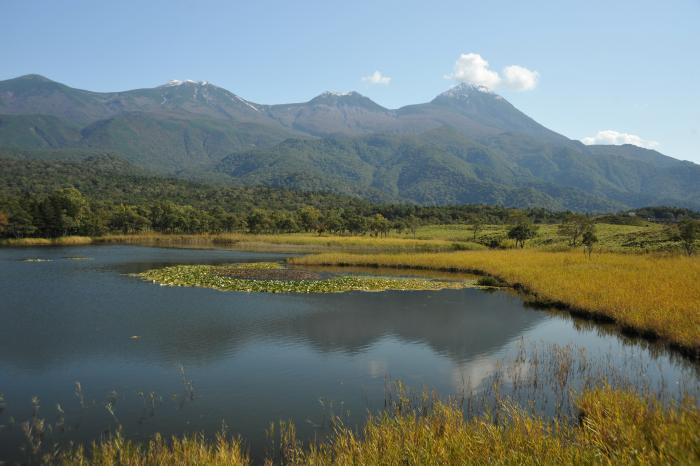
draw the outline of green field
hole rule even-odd
[[[681,247],[680,242],[674,237],[674,233],[670,227],[662,224],[646,222],[640,225],[624,225],[600,223],[596,223],[596,234],[599,241],[595,246],[595,250],[611,252],[671,252],[680,251]],[[511,225],[484,225],[474,238],[472,226],[464,224],[452,224],[450,225],[428,225],[419,227],[416,231],[415,238],[421,240],[442,240],[451,242],[484,244],[493,239],[500,239],[504,248],[511,248],[515,247],[514,241],[507,239],[507,232]],[[558,234],[558,224],[538,224],[536,236],[532,239],[527,241],[525,247],[554,251],[563,251],[571,249],[566,238]],[[391,233],[388,237],[413,238],[412,233]]]
[[[363,235],[348,235],[301,233],[258,234],[242,233],[196,234],[170,234],[148,233],[129,235],[107,235],[90,238],[80,237],[48,239],[42,238],[0,239],[0,245],[9,246],[74,245],[96,243],[139,243],[174,246],[206,246],[231,247],[243,249],[264,249],[269,246],[277,250],[288,250],[296,252],[315,252],[337,250],[357,251],[408,252],[466,250],[485,250],[493,239],[499,242],[499,248],[508,249],[516,247],[514,241],[507,238],[508,225],[484,225],[474,239],[472,226],[464,224],[430,225],[418,227],[415,235],[405,231],[400,233],[393,231],[382,237]],[[599,241],[594,247],[594,252],[643,253],[682,253],[682,247],[672,227],[656,223],[646,222],[640,226],[596,223],[596,234]],[[558,224],[538,224],[536,236],[525,243],[525,248],[556,252],[577,249],[569,246],[568,239],[558,234]],[[700,246],[700,241],[696,241],[696,245]]]

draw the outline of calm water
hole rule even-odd
[[[366,412],[383,406],[387,379],[401,379],[414,388],[429,387],[445,395],[480,389],[501,361],[532,343],[547,351],[547,344],[575,345],[577,351],[623,373],[632,383],[652,383],[674,396],[682,391],[698,392],[698,366],[642,343],[626,341],[606,331],[555,314],[526,308],[516,295],[472,289],[425,292],[350,293],[323,295],[290,295],[227,293],[203,289],[162,287],[133,278],[127,274],[169,264],[240,262],[282,260],[284,255],[210,250],[167,249],[124,246],[96,246],[75,248],[0,249],[0,390],[6,402],[0,417],[0,459],[17,459],[23,439],[18,423],[32,416],[31,396],[39,397],[40,415],[55,423],[58,403],[65,412],[66,432],[51,435],[56,441],[92,439],[120,423],[128,436],[140,438],[157,431],[169,434],[197,431],[216,432],[223,422],[246,439],[255,457],[260,458],[267,445],[265,430],[271,420],[293,419],[307,440],[322,432],[329,413],[344,414],[350,422],[359,423]],[[76,380],[81,383],[84,407],[75,392]],[[115,417],[104,407],[111,402]],[[31,257],[48,261],[27,262]]]

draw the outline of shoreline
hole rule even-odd
[[[538,291],[536,286],[526,284],[521,281],[486,268],[470,266],[434,266],[404,263],[400,261],[393,263],[384,262],[380,259],[373,259],[369,256],[345,254],[339,254],[340,258],[336,260],[327,260],[323,254],[292,258],[287,261],[294,265],[303,265],[348,267],[359,266],[377,268],[392,268],[406,270],[432,270],[440,272],[461,273],[467,273],[492,278],[505,284],[522,295],[523,300],[528,304],[540,308],[553,308],[590,321],[611,324],[621,333],[629,336],[638,337],[647,341],[661,344],[694,361],[700,360],[700,342],[694,339],[693,343],[689,344],[680,339],[668,334],[664,334],[661,329],[648,326],[636,326],[607,310],[590,308],[576,304],[565,298],[550,297],[545,293]],[[394,259],[398,259],[402,255],[387,255]],[[555,255],[560,253],[541,253]]]

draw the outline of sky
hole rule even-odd
[[[249,100],[266,104],[306,101],[324,91],[357,91],[390,108],[425,102],[460,81],[488,87],[546,127],[586,143],[631,143],[655,149],[672,157],[700,162],[700,0],[526,1],[346,1],[324,0],[186,1],[0,0],[0,81],[33,72],[74,87],[98,91],[113,91],[156,86],[173,79],[207,80]]]

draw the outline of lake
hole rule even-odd
[[[223,426],[244,438],[254,458],[262,457],[268,444],[265,431],[271,421],[294,420],[303,439],[320,438],[327,430],[330,415],[340,415],[350,424],[360,424],[367,412],[383,408],[391,381],[401,380],[414,390],[432,389],[443,396],[488,395],[493,376],[525,353],[538,353],[538,362],[554,355],[571,359],[573,366],[566,385],[557,386],[551,365],[521,364],[518,371],[544,378],[537,395],[540,409],[550,414],[559,390],[583,386],[602,373],[619,385],[648,386],[670,398],[699,393],[698,364],[643,341],[625,338],[605,327],[570,318],[564,313],[528,308],[516,293],[475,289],[401,292],[321,294],[252,294],[179,287],[164,287],[132,277],[128,274],[173,264],[207,264],[284,260],[285,255],[224,250],[174,249],[131,246],[91,246],[62,248],[0,249],[0,392],[5,398],[0,418],[0,460],[22,459],[20,448],[25,441],[19,423],[31,417],[33,409],[57,427],[46,439],[59,442],[92,440],[122,424],[126,437],[144,439],[153,433],[176,434],[201,431],[211,435]],[[518,393],[524,401],[533,391]]]

